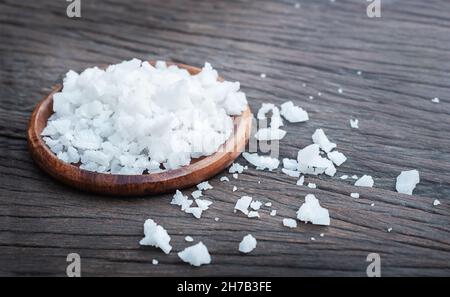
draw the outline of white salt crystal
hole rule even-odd
[[[309,98],[307,99],[313,100],[314,98],[315,97],[311,95],[307,97]]]
[[[358,176],[356,175],[352,175],[352,177],[351,178],[356,180],[357,178],[358,180]]]
[[[349,195],[353,198],[359,198],[360,197],[359,193],[352,193]]]
[[[434,206],[437,206],[441,204],[439,200],[437,199],[435,199],[433,203]]]
[[[200,190],[195,190],[197,191],[193,191],[191,194],[194,199],[196,199],[202,196],[203,196],[202,193],[202,191]]]
[[[296,185],[301,186],[303,186],[304,182],[304,176],[303,175],[301,176],[300,177],[296,183]]]
[[[258,212],[256,211],[249,211],[248,216],[247,214],[248,218],[260,218],[260,216]]]
[[[255,138],[260,141],[279,140],[283,139],[286,134],[286,131],[276,128],[260,128],[255,134]]]
[[[320,233],[320,237],[324,237],[324,233]]]
[[[189,207],[189,208],[184,209],[185,213],[192,214],[195,218],[200,219],[203,211],[203,209],[199,207]]]
[[[357,75],[362,75],[362,71],[357,71]]]
[[[191,236],[187,236],[184,238],[186,242],[193,242],[194,240]]]
[[[165,254],[169,254],[172,248],[169,243],[171,239],[166,230],[162,226],[158,225],[151,219],[147,219],[144,224],[144,233],[145,237],[140,241],[140,245],[153,246],[157,248],[161,248]]]
[[[326,171],[330,175],[335,173],[335,168],[332,162],[326,158],[320,157],[320,148],[318,144],[312,144],[300,150],[299,151],[297,157],[299,171],[304,174],[311,174],[316,175],[324,173]]]
[[[181,259],[183,261],[197,267],[206,264],[210,264],[211,262],[211,257],[206,246],[201,242],[197,244],[189,247],[178,253],[178,255]]]
[[[340,178],[340,179],[345,180],[348,178],[348,175],[342,175]]]
[[[250,207],[254,210],[259,210],[262,205],[262,202],[258,201],[254,200],[256,201],[252,201],[250,205]]]
[[[311,239],[310,237],[311,241],[315,241],[316,240],[315,237],[311,237]]]
[[[238,179],[238,173],[235,173],[232,175],[234,179]]]
[[[338,151],[332,151],[327,154],[327,157],[337,166],[339,166],[343,164],[347,159],[344,154]]]
[[[298,164],[297,160],[293,159],[285,158],[283,158],[282,163],[283,163],[283,167],[290,170],[297,170],[298,168]]]
[[[234,209],[240,211],[246,215],[248,215],[249,212],[248,209],[252,201],[252,197],[248,196],[242,196],[236,203]]]
[[[189,200],[188,197],[183,195],[181,191],[177,190],[171,202],[172,205],[176,205],[181,206],[181,210],[183,211],[191,206],[193,202],[193,200]]]
[[[209,200],[205,199],[196,199],[195,201],[197,205],[200,209],[204,211],[208,209],[209,207],[213,202]]]
[[[375,206],[375,203],[372,203],[371,205],[372,207]]]
[[[229,169],[229,173],[242,173],[244,169],[244,167],[238,163],[233,163],[231,167]]]
[[[277,211],[276,210],[272,210],[270,213],[270,216],[276,216]]]
[[[343,89],[341,88],[339,88],[338,91],[339,94],[342,94],[343,93]]]
[[[213,189],[213,188],[209,183],[208,181],[205,181],[197,185],[197,188],[202,191],[202,190],[206,190]]]
[[[282,172],[291,177],[296,177],[297,179],[300,175],[300,172],[298,171],[291,170],[284,168],[282,168]]]
[[[387,231],[390,233],[393,229],[392,228],[388,228]]]
[[[249,253],[255,249],[257,244],[257,242],[255,238],[250,234],[247,234],[242,240],[239,245],[239,251],[243,253]]]
[[[237,191],[237,187],[235,186],[234,185],[232,190],[233,192]]]
[[[305,201],[297,212],[297,219],[301,221],[307,222],[311,222],[312,224],[323,225],[330,225],[330,219],[328,210],[320,206],[318,199],[312,194],[309,194],[305,197]]]
[[[173,66],[167,67],[166,62],[158,61],[154,67],[147,62],[135,59],[109,66],[105,71],[96,67],[87,69],[79,74],[69,70],[64,79],[62,91],[53,95],[53,103],[54,114],[50,117],[42,134],[44,140],[51,150],[65,162],[74,163],[81,162],[80,169],[105,173],[122,174],[138,174],[162,171],[161,165],[166,170],[174,169],[190,164],[192,158],[197,158],[215,153],[231,134],[233,129],[233,115],[239,115],[247,106],[246,95],[242,93],[238,82],[218,81],[218,73],[207,62],[198,75],[190,75],[186,70]]]
[[[268,202],[264,204],[266,207],[271,207],[272,206],[272,202]]]
[[[365,187],[373,187],[374,183],[373,178],[371,176],[367,175],[364,175],[356,181],[354,185],[356,186]]]
[[[221,219],[217,218],[219,217],[215,217],[214,221],[215,220],[217,222]]]
[[[321,149],[328,153],[329,152],[336,147],[336,144],[329,141],[329,140],[322,129],[318,128],[320,129],[316,129],[316,130],[312,136],[312,139],[314,143],[319,145]]]
[[[262,78],[266,78],[266,74],[265,73],[261,73],[260,76]]]
[[[153,265],[158,265],[159,263],[160,262],[156,259],[153,259],[152,262]]]
[[[229,182],[229,178],[225,176],[222,176],[220,179],[221,182]]]
[[[359,127],[359,120],[357,119],[350,119],[350,124],[351,128],[358,129]]]
[[[290,228],[295,228],[297,227],[297,223],[296,220],[289,218],[284,218],[283,221],[283,225]]]
[[[396,184],[396,188],[397,192],[405,194],[412,195],[413,191],[416,186],[420,181],[419,172],[416,170],[411,170],[407,171],[402,171],[400,175],[397,177]]]
[[[308,185],[307,185],[309,188],[316,189],[317,187],[315,183],[308,183]]]
[[[268,156],[259,156],[259,155],[255,153],[252,154],[245,152],[242,155],[247,161],[255,166],[257,170],[262,170],[267,169],[270,171],[274,169],[278,168],[280,162],[278,159],[272,158]]]
[[[300,107],[299,106],[295,106],[292,101],[284,102],[281,106],[281,115],[287,120],[292,123],[303,122],[308,121],[309,119],[308,113]]]
[[[430,100],[434,103],[439,103],[440,101],[440,99],[438,97],[434,97],[434,98]]]

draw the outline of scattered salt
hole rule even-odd
[[[254,210],[259,210],[262,205],[262,202],[258,201],[253,201],[252,203],[251,201],[250,207]]]
[[[299,106],[295,106],[292,101],[284,102],[281,106],[281,115],[287,120],[292,123],[303,122],[308,121],[309,119],[308,113],[300,107]]]
[[[244,167],[238,163],[233,163],[231,167],[229,169],[229,173],[242,173],[244,169]]]
[[[347,159],[344,154],[340,152],[335,150],[336,151],[329,152],[327,155],[328,158],[337,166],[339,166],[343,164]]]
[[[186,242],[193,242],[194,240],[191,236],[187,236],[184,238]]]
[[[238,173],[235,173],[232,175],[234,179],[238,179]]]
[[[260,141],[279,140],[283,139],[286,134],[286,131],[276,128],[260,128],[255,134],[255,138]]]
[[[243,253],[249,253],[255,249],[257,244],[257,242],[255,238],[250,234],[247,234],[242,240],[239,245],[239,251]]]
[[[372,207],[375,206],[375,203],[372,203],[371,205]]]
[[[153,259],[152,262],[153,265],[158,265],[159,263],[160,262],[156,259]]]
[[[310,188],[315,189],[317,188],[317,185],[314,183],[308,183],[308,185],[306,185]]]
[[[434,206],[437,206],[441,204],[439,200],[437,199],[435,199],[433,203]]]
[[[201,242],[197,244],[189,247],[178,253],[178,255],[181,259],[183,261],[197,267],[206,264],[210,264],[211,262],[211,257],[206,246]]]
[[[307,222],[311,222],[312,224],[323,225],[330,225],[330,219],[328,210],[320,206],[318,199],[312,194],[308,194],[305,198],[305,201],[297,212],[297,219],[301,221]]]
[[[248,209],[252,201],[252,197],[248,196],[242,196],[236,203],[234,209],[240,211],[246,215],[250,214],[249,213]]]
[[[272,206],[272,202],[268,202],[264,204],[266,207],[271,207]]]
[[[301,186],[303,186],[304,182],[304,176],[302,175],[303,176],[299,176],[301,177],[297,180],[296,185]]]
[[[324,237],[324,233],[320,233],[320,237]]]
[[[282,172],[291,177],[294,177],[299,178],[300,174],[300,172],[298,171],[291,170],[284,168],[282,168]]]
[[[166,230],[162,226],[158,225],[151,219],[147,219],[144,224],[144,238],[140,240],[139,245],[152,246],[162,249],[164,253],[169,254],[172,248],[170,244],[171,239]]]
[[[268,156],[260,156],[256,153],[251,154],[246,152],[245,151],[242,155],[247,161],[255,166],[257,170],[261,170],[268,169],[270,172],[274,169],[278,168],[280,162],[278,159],[272,158]]]
[[[234,185],[232,190],[233,192],[237,191],[237,187],[235,186]]]
[[[350,124],[351,128],[356,129],[360,128],[359,127],[359,120],[357,119],[350,119]]]
[[[206,190],[213,189],[213,188],[209,183],[208,181],[205,181],[197,185],[197,188],[200,190]]]
[[[296,220],[289,218],[284,218],[283,221],[283,225],[290,228],[295,228],[297,227],[297,223]]]
[[[285,158],[282,159],[283,167],[290,170],[297,170],[298,168],[298,164],[297,160],[293,159]]]
[[[339,88],[338,91],[339,94],[342,94],[343,93],[343,89],[341,88]]]
[[[320,157],[320,148],[318,144],[312,144],[300,150],[299,151],[297,157],[299,171],[304,174],[311,174],[316,175],[324,173],[324,172],[329,175],[333,175],[336,169],[331,161],[326,158]]]
[[[356,175],[352,175],[352,177],[350,178],[357,180],[358,178],[358,176]]]
[[[316,130],[312,136],[312,139],[314,143],[319,145],[321,149],[328,153],[337,146],[336,145],[336,144],[329,141],[329,140],[322,129],[318,128],[320,129],[316,129]]]
[[[373,178],[371,176],[367,175],[363,175],[362,177],[358,179],[355,183],[355,186],[364,187],[373,187],[374,183]]]
[[[217,222],[221,219],[217,218],[219,217],[215,217],[214,221],[215,220]]]
[[[181,191],[177,190],[176,189],[176,193],[175,193],[171,202],[172,205],[176,205],[181,206],[181,210],[184,211],[192,205],[193,201],[193,200],[188,199],[188,197],[183,195]]]
[[[277,211],[276,210],[272,210],[270,213],[270,216],[276,216]]]
[[[342,175],[340,178],[340,179],[345,180],[348,178],[348,175]]]
[[[360,196],[360,194],[358,193],[352,193],[349,195],[353,198],[359,198]]]
[[[393,229],[392,228],[388,228],[387,231],[390,233]]]
[[[396,182],[396,188],[397,192],[405,194],[412,195],[413,191],[416,186],[420,181],[419,172],[416,170],[411,170],[407,171],[402,171],[400,175],[397,177]]]
[[[248,216],[247,214],[248,218],[260,218],[260,216],[258,212],[256,211],[249,211]]]
[[[315,237],[311,237],[311,241],[315,241]]]
[[[197,190],[191,193],[191,194],[194,199],[196,199],[202,196],[203,196],[202,193],[202,191],[201,190]]]
[[[261,73],[260,76],[262,78],[266,78],[266,74],[265,73]]]
[[[225,176],[222,176],[220,179],[221,182],[229,182],[229,178]]]
[[[434,98],[430,100],[434,103],[439,103],[440,101],[440,99],[438,97],[434,97]]]

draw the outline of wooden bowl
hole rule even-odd
[[[62,86],[58,85],[35,107],[30,120],[28,130],[28,145],[32,157],[39,167],[56,179],[66,184],[81,190],[101,194],[124,196],[139,196],[170,192],[195,185],[214,176],[230,165],[244,150],[249,138],[253,116],[249,107],[239,116],[233,117],[234,125],[234,132],[218,151],[212,155],[192,160],[190,165],[173,170],[157,173],[137,175],[118,175],[93,172],[81,169],[76,165],[61,161],[47,146],[40,135],[47,123],[48,118],[53,114],[53,94],[62,91]],[[200,73],[201,69],[191,66],[180,64],[175,64],[187,70],[192,74]]]

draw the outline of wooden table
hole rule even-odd
[[[450,276],[450,50],[450,2],[444,0],[422,1],[381,0],[381,18],[367,18],[365,1],[328,0],[302,1],[300,9],[291,1],[81,1],[82,18],[70,20],[66,15],[67,1],[25,1],[1,0],[0,8],[0,275],[38,275],[65,276],[67,254],[80,253],[83,276],[347,276],[365,276],[369,252],[381,255],[381,276]],[[56,182],[35,166],[27,150],[27,121],[35,105],[70,68],[79,71],[92,65],[116,63],[132,57],[169,60],[200,66],[207,60],[226,78],[240,81],[254,112],[265,102],[280,104],[290,99],[310,112],[310,122],[286,125],[287,135],[280,143],[280,157],[295,157],[298,150],[311,143],[311,134],[318,128],[323,128],[329,137],[348,158],[334,178],[307,176],[306,182],[317,183],[318,189],[296,186],[296,180],[279,172],[256,171],[252,166],[236,180],[226,183],[219,182],[219,176],[209,181],[215,188],[205,193],[214,203],[199,221],[169,204],[172,195],[135,198],[111,198],[83,193]],[[308,193],[313,193],[331,213],[331,227],[300,224],[295,230],[283,227],[281,222],[284,217],[293,217]],[[158,249],[140,247],[138,243],[143,234],[143,221],[150,217],[164,226],[172,237],[173,252],[166,256]],[[187,234],[207,244],[214,264],[195,268],[181,262],[176,253],[190,244],[183,240]],[[243,194],[272,204],[279,214],[272,218],[267,208],[261,212],[261,219],[252,220],[233,212],[234,203]],[[395,178],[402,170],[419,169],[421,181],[412,196],[395,193]],[[340,180],[342,174],[372,175],[376,183],[374,189],[353,187],[353,179]],[[249,232],[258,239],[258,246],[251,254],[243,255],[238,252],[239,241]],[[359,129],[350,129],[349,118],[359,118]],[[360,192],[361,199],[350,198],[350,192]],[[440,97],[441,103],[430,102],[433,97]],[[160,263],[157,267],[150,263],[155,257]],[[439,199],[442,205],[433,206],[434,199]],[[239,191],[231,192],[234,184]],[[242,157],[237,161],[247,164]]]

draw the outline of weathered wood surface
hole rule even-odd
[[[290,1],[82,1],[82,19],[68,19],[65,14],[67,1],[1,1],[0,8],[0,275],[65,275],[67,253],[75,252],[81,255],[83,276],[118,275],[181,276],[295,276],[316,275],[339,276],[365,276],[367,254],[374,252],[381,254],[382,276],[416,275],[450,276],[450,51],[450,2],[445,0],[421,1],[382,0],[382,18],[373,20],[366,16],[366,1],[302,1],[300,10]],[[168,204],[171,195],[136,198],[112,198],[82,193],[54,181],[35,166],[27,150],[26,135],[27,122],[35,105],[68,69],[81,70],[87,66],[114,63],[131,57],[165,59],[199,66],[206,60],[213,64],[225,78],[240,81],[254,111],[264,102],[281,103],[290,99],[309,111],[310,122],[285,126],[288,132],[280,147],[280,157],[294,157],[298,149],[310,143],[313,131],[321,126],[349,159],[338,171],[337,177],[307,177],[306,181],[318,183],[318,190],[295,186],[295,180],[277,172],[261,172],[251,168],[231,183],[220,183],[217,177],[209,181],[215,188],[205,193],[215,202],[200,221]],[[304,225],[292,230],[281,226],[282,217],[293,217],[307,193],[314,193],[331,214],[331,227]],[[148,216],[163,225],[172,236],[173,252],[167,256],[157,249],[139,247],[143,222]],[[212,253],[213,265],[193,269],[178,259],[176,252],[187,246],[185,234],[204,242]],[[245,194],[273,203],[279,214],[273,218],[264,210],[260,220],[251,220],[232,212],[237,197]],[[417,167],[422,178],[412,197],[394,192],[394,181],[399,171]],[[338,179],[341,174],[369,174],[375,177],[375,189],[354,188],[351,182]],[[256,250],[248,255],[240,255],[237,250],[238,243],[249,232],[259,240]],[[352,130],[349,126],[349,117],[360,119],[360,130]],[[350,198],[349,192],[361,192],[361,199]],[[434,198],[443,202],[438,208],[432,205]],[[153,257],[161,262],[157,267],[150,264]],[[429,100],[434,97],[442,98],[436,105]],[[261,79],[259,73],[267,73],[267,78]],[[231,192],[234,184],[240,190]],[[341,86],[343,94],[336,92]]]

